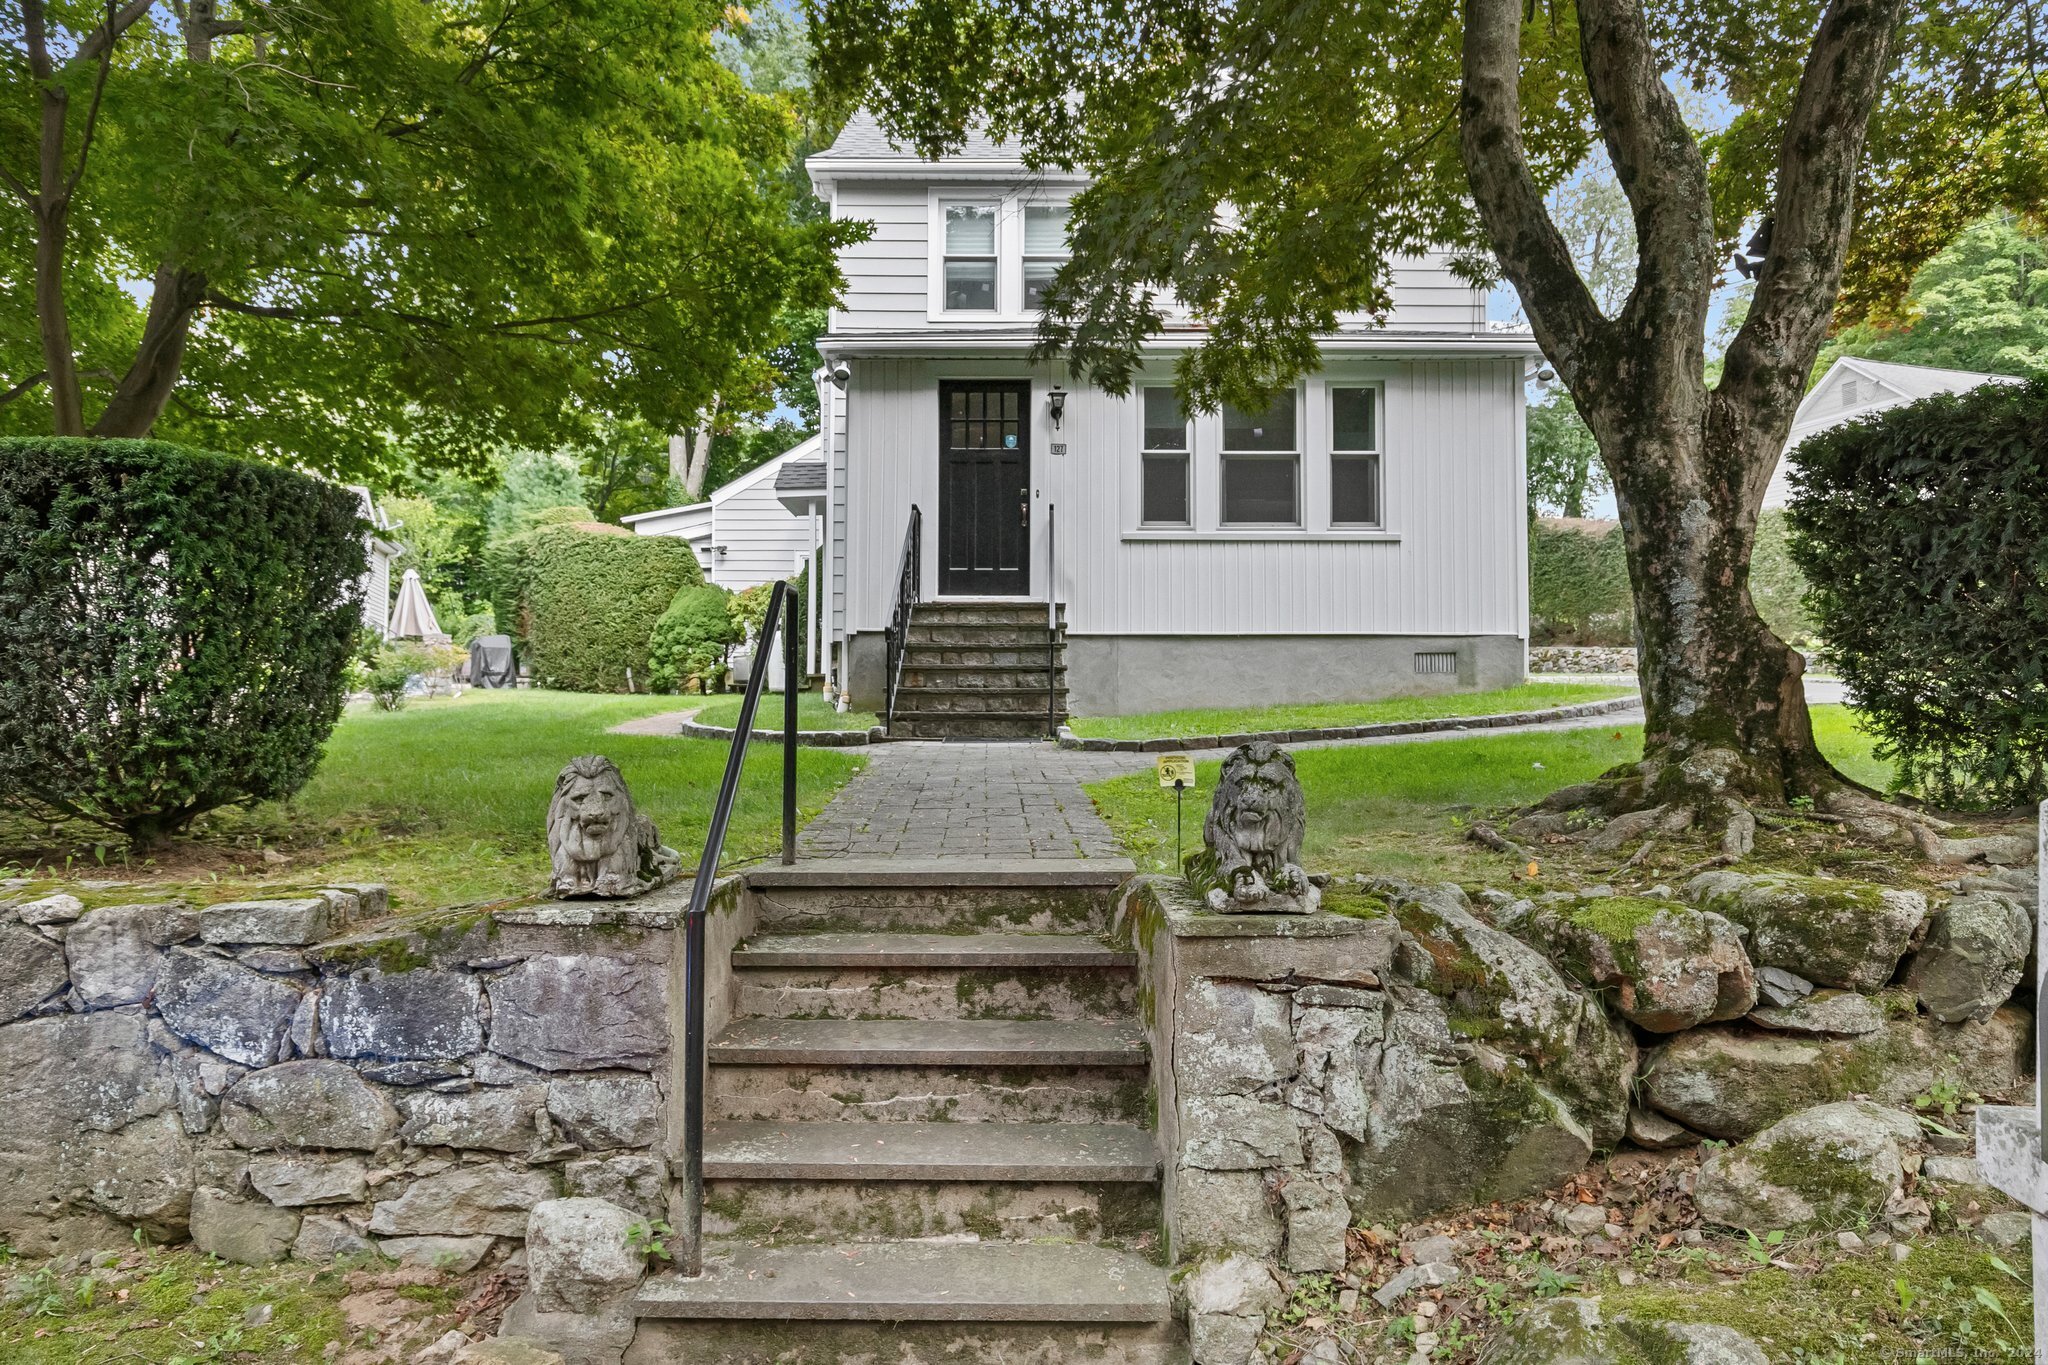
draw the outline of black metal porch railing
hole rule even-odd
[[[802,681],[796,598],[788,581],[777,581],[773,589],[721,783],[708,828],[685,919],[683,1183],[687,1209],[677,1262],[682,1274],[694,1277],[702,1272],[702,1235],[705,1065],[706,1061],[706,920],[723,845],[738,790],[755,717],[765,687],[779,626],[784,642],[784,686],[781,862],[795,862],[798,701]]]
[[[893,716],[907,650],[907,638],[915,606],[919,605],[921,590],[921,510],[913,503],[900,558],[896,597],[890,623],[886,630],[884,731],[893,730]]]

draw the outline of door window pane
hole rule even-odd
[[[1375,454],[1339,454],[1332,456],[1332,524],[1346,526],[1377,526],[1381,524],[1379,505],[1379,457]]]
[[[1169,386],[1153,386],[1142,389],[1143,415],[1143,449],[1147,451],[1187,451],[1188,423],[1175,389]]]
[[[1248,413],[1226,403],[1224,407],[1223,450],[1236,452],[1292,452],[1297,450],[1295,429],[1296,421],[1294,393],[1290,390],[1281,393],[1265,411]]]
[[[1354,452],[1378,451],[1379,447],[1376,438],[1376,390],[1369,388],[1331,388],[1332,450]]]
[[[1185,454],[1147,454],[1143,456],[1142,521],[1148,525],[1186,525],[1190,523],[1189,502],[1189,460]]]
[[[1222,459],[1222,519],[1225,525],[1298,525],[1298,461],[1293,457],[1227,456]]]

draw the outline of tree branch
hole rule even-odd
[[[48,372],[40,370],[4,390],[0,390],[0,406],[6,405],[30,392],[45,381]]]
[[[88,109],[81,133],[81,139],[73,171],[66,181],[63,193],[67,198],[74,192],[84,173],[96,130],[97,119],[102,106],[104,92],[111,70],[112,53],[110,46],[100,54]]]
[[[1744,409],[1782,440],[1831,317],[1854,217],[1854,193],[1871,113],[1889,66],[1890,39],[1900,22],[1904,0],[1830,0],[1814,40],[1782,138],[1770,241],[1747,318],[1728,349],[1716,399],[1728,409]],[[1744,472],[1745,489],[1759,498],[1773,461],[1761,460]]]
[[[99,60],[124,34],[152,8],[153,0],[130,0],[116,11],[109,3],[109,15],[106,22],[89,33],[71,60],[77,63]]]
[[[1522,0],[1463,0],[1465,34],[1460,118],[1463,159],[1476,205],[1502,269],[1518,291],[1543,349],[1573,389],[1593,380],[1611,333],[1571,259],[1569,248],[1550,217],[1529,167],[1522,139],[1519,85]]]

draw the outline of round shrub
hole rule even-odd
[[[702,585],[702,573],[687,542],[671,537],[641,537],[597,522],[548,526],[529,533],[524,555],[524,592],[519,611],[532,678],[542,686],[580,691],[610,692],[649,687],[648,650],[653,629],[680,589]]]
[[[1792,552],[1807,575],[1825,656],[1838,667],[1886,756],[1897,762],[1899,787],[1948,806],[1992,808],[2048,797],[2048,546],[2048,380],[2024,385],[1987,384],[1967,394],[1930,398],[1808,439],[1795,453]]]
[[[657,691],[682,691],[694,679],[708,693],[720,680],[728,647],[740,638],[731,604],[731,595],[721,588],[709,585],[686,588],[677,593],[651,633],[649,656],[649,679]]]
[[[347,669],[357,648],[366,559],[356,494],[291,471],[154,441],[40,438],[0,440],[0,789],[31,806],[123,831],[139,847],[154,845],[211,808],[290,796],[308,780],[345,701]]]

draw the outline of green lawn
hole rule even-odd
[[[1123,716],[1076,717],[1070,727],[1079,736],[1123,740],[1139,740],[1294,730],[1527,711],[1633,695],[1633,687],[1558,681],[1543,681],[1495,691],[1449,693],[1366,702],[1311,703],[1235,709],[1191,709]]]
[[[388,882],[401,909],[419,909],[532,894],[543,887],[549,867],[543,825],[556,774],[576,754],[603,753],[619,763],[639,807],[653,818],[664,842],[682,851],[686,869],[697,862],[729,746],[726,742],[609,734],[608,727],[638,717],[677,710],[675,697],[602,696],[538,691],[471,692],[461,698],[412,702],[396,713],[353,704],[340,721],[312,780],[291,802],[208,816],[197,830],[199,848],[174,849],[165,862],[164,879],[190,881],[201,854],[215,853],[213,869],[190,893],[202,899],[319,879]],[[765,856],[780,846],[780,755],[777,746],[757,744],[752,748],[725,847],[725,862]],[[842,751],[803,749],[799,757],[799,808],[808,820],[865,760]],[[262,858],[258,845],[282,851],[289,861],[278,865]],[[88,875],[132,875],[115,867]]]
[[[806,692],[799,697],[799,728],[803,730],[865,731],[881,723],[875,714],[862,711],[839,712],[821,695]],[[742,700],[741,696],[733,694],[705,698],[694,719],[699,723],[730,728],[736,724]],[[755,728],[779,730],[782,724],[783,698],[779,695],[763,695],[755,719]]]
[[[1463,841],[1459,815],[1530,803],[1558,787],[1587,780],[1641,756],[1642,727],[1633,724],[1537,733],[1295,750],[1309,816],[1304,861],[1311,869],[1345,873],[1360,871],[1423,879],[1462,878],[1483,869],[1497,878],[1499,858]],[[1174,862],[1175,797],[1149,772],[1093,784],[1087,790],[1140,868],[1164,870]],[[1845,707],[1814,707],[1817,738],[1825,752],[1847,775],[1882,789],[1890,774]],[[1220,763],[1198,763],[1196,789],[1186,794],[1182,848],[1196,847]]]

